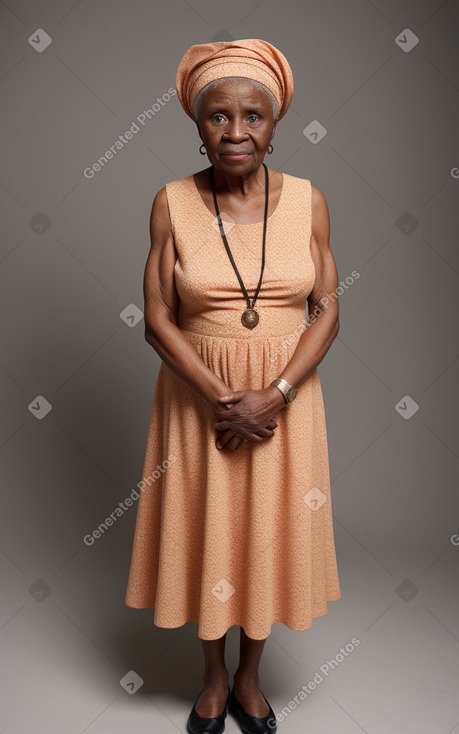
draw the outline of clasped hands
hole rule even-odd
[[[273,385],[260,390],[249,389],[232,392],[218,398],[222,408],[214,410],[215,421],[214,426],[217,432],[216,445],[218,449],[228,448],[234,450],[238,449],[246,441],[259,443],[273,436],[277,424],[273,417],[285,404],[283,396],[279,389]]]

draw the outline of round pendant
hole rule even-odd
[[[244,311],[241,317],[242,324],[247,328],[252,329],[257,325],[259,320],[259,316],[258,312],[251,308]]]

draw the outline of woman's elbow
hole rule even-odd
[[[159,326],[156,321],[154,323],[150,320],[145,320],[144,337],[146,341],[150,344],[157,342],[157,335],[159,331]]]
[[[148,318],[145,319],[145,326],[144,333],[145,339],[148,343],[153,345],[158,343],[161,339],[161,336],[171,323],[175,323],[175,320],[169,316],[158,316],[154,319]]]

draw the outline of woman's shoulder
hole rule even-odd
[[[159,196],[170,201],[183,198],[190,189],[193,183],[193,174],[191,174],[180,178],[173,179],[165,184],[157,193],[157,196]]]
[[[164,203],[175,195],[182,193],[184,189],[192,183],[193,179],[193,173],[187,176],[169,181],[156,191],[154,198],[160,202]]]
[[[305,177],[301,177],[290,174],[284,172],[283,175],[287,177],[292,183],[303,186],[307,184],[312,186],[310,179],[309,179]]]
[[[184,185],[189,183],[193,178],[194,173],[175,179],[173,179],[165,184],[164,188],[168,188],[171,189],[175,188],[179,188]]]
[[[316,207],[321,207],[323,208],[326,202],[326,199],[322,190],[315,185],[309,178],[296,176],[289,174],[284,174],[292,183],[300,188],[305,187],[309,189],[311,194],[312,205]]]
[[[172,224],[174,224],[175,212],[182,210],[185,205],[186,208],[189,198],[192,202],[193,192],[191,191],[193,180],[193,174],[190,175],[168,181],[162,188],[158,189],[154,197],[152,208],[152,216],[163,217],[167,214],[170,219]]]

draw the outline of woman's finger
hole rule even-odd
[[[243,432],[237,432],[231,429],[227,429],[221,433],[220,437],[216,438],[216,443],[217,449],[221,450],[227,447],[230,442],[234,439],[245,439],[254,442],[261,442],[264,438],[256,435],[247,431]]]
[[[264,440],[266,440],[274,435],[274,430],[268,427],[269,425],[255,433],[244,429],[234,430],[236,429],[220,429],[218,430],[215,444],[219,450],[226,448],[236,449],[240,447],[245,440],[254,443],[260,443]],[[270,421],[271,424],[275,421]]]
[[[238,436],[234,436],[228,443],[226,447],[232,450],[237,450],[240,446],[244,439],[242,437]]]
[[[259,436],[268,438],[274,435],[274,431],[273,430],[268,428],[263,428],[265,429],[261,429],[255,434]]]
[[[228,444],[234,436],[236,436],[235,432],[230,429],[227,429],[222,431],[220,436],[216,438],[216,443],[217,449],[222,450],[220,449],[226,448]]]

